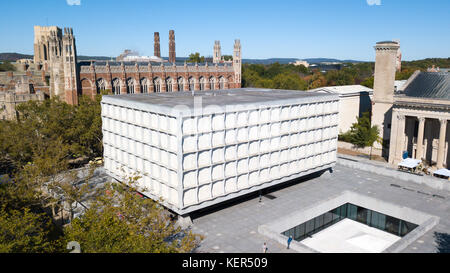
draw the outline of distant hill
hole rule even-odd
[[[243,63],[254,64],[269,64],[277,62],[281,64],[288,64],[297,60],[299,60],[299,58],[270,58],[268,59],[243,59]],[[355,63],[362,62],[364,61],[350,60],[341,60],[330,58],[308,58],[304,59],[301,59],[311,64],[315,64],[323,62],[338,62]]]
[[[33,55],[29,55],[17,53],[0,53],[0,61],[5,61],[14,62],[20,59],[32,59],[33,57]]]
[[[101,56],[88,56],[78,55],[77,57],[79,61],[92,60],[97,60],[102,61],[111,60],[111,57]],[[115,60],[115,56],[113,59]]]
[[[33,59],[34,55],[30,55],[17,53],[0,53],[0,61],[5,61],[14,62],[20,59]],[[110,58],[112,57],[98,56],[85,56],[79,55],[78,58],[80,60],[101,60],[103,61],[112,59]]]

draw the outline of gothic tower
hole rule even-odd
[[[233,59],[233,65],[235,76],[235,88],[240,88],[241,86],[241,70],[242,62],[241,47],[240,40],[236,38],[234,46]]]
[[[214,63],[220,63],[221,59],[221,50],[220,41],[215,41],[214,49],[213,62]]]
[[[388,148],[390,137],[390,133],[392,114],[392,109],[394,98],[394,85],[396,70],[397,54],[399,47],[399,43],[392,41],[385,41],[383,42],[378,42],[375,47],[376,55],[375,65],[374,84],[372,114],[372,125],[377,125],[380,130],[380,135],[383,139],[383,146],[377,143],[374,147],[377,149],[382,151],[382,156],[388,156]]]
[[[78,98],[79,80],[79,76],[77,64],[77,58],[75,38],[74,37],[72,28],[65,28],[63,38],[62,40],[63,44],[63,53],[62,60],[64,75],[64,81],[65,99],[67,103],[72,104],[78,104]]]
[[[154,56],[159,57],[161,57],[160,48],[160,41],[159,32],[155,32],[154,35]]]
[[[46,60],[44,60],[44,65],[50,74],[50,96],[64,96],[64,73],[62,63],[62,32],[60,28],[55,28],[57,29],[50,30],[49,35],[46,39],[47,41],[47,52],[48,56]]]
[[[170,30],[169,33],[169,62],[171,63],[175,63],[176,61],[175,44],[175,37],[174,30]]]
[[[50,56],[49,41],[54,31],[60,39],[62,30],[55,26],[34,26],[34,61],[37,65],[38,63],[43,64],[49,60]]]

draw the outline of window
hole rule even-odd
[[[225,79],[224,77],[220,77],[219,80],[219,89],[225,89]]]
[[[167,78],[166,80],[167,92],[172,92],[173,90],[173,83],[172,78]]]
[[[154,85],[154,92],[161,92],[161,79],[159,78],[155,78],[153,83]]]
[[[212,76],[209,80],[209,89],[211,90],[215,90],[215,78],[213,77]]]
[[[106,90],[106,81],[102,78],[97,80],[97,94],[99,94]]]
[[[200,81],[200,91],[205,90],[206,81],[204,77],[201,77],[199,81]]]
[[[120,94],[121,90],[121,84],[120,80],[116,78],[116,79],[113,80],[113,94],[118,95],[116,94]]]
[[[189,87],[189,91],[194,91],[195,85],[195,81],[193,77],[190,77],[188,81]]]
[[[179,77],[177,81],[178,87],[178,91],[184,91],[184,78],[180,77]]]
[[[149,91],[148,92],[149,88],[149,82],[147,78],[143,78],[141,81],[141,93],[148,93]]]
[[[130,78],[127,81],[127,94],[134,94],[135,92],[135,84],[134,79]]]

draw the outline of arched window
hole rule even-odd
[[[214,77],[210,77],[209,80],[209,89],[211,90],[215,90],[215,79]]]
[[[200,83],[200,91],[205,90],[206,83],[206,79],[204,77],[200,77],[199,81]]]
[[[178,87],[178,91],[184,91],[184,79],[183,77],[179,77],[177,81]]]
[[[161,92],[161,80],[160,78],[156,78],[153,80],[154,88],[154,92]]]
[[[106,90],[106,83],[105,79],[101,78],[97,80],[97,94],[99,94]]]
[[[170,77],[166,79],[167,92],[172,92],[173,90],[173,82],[172,77],[171,79]]]
[[[149,86],[150,84],[147,78],[143,78],[143,80],[142,78],[140,82],[141,84],[141,92],[144,93],[148,93],[149,91]]]
[[[128,80],[127,78],[127,94],[134,94],[135,92],[135,82],[133,78],[129,78]]]
[[[121,83],[120,79],[116,78],[113,81],[113,94],[117,95],[120,94],[121,90],[120,91],[121,87]]]
[[[219,79],[219,89],[225,89],[225,84],[226,80],[222,75]]]
[[[194,91],[195,85],[195,79],[192,77],[191,76],[188,80],[189,87],[189,91]]]

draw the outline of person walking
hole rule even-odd
[[[289,237],[287,241],[287,249],[291,248],[290,247],[290,245],[293,239],[292,236],[289,236]]]
[[[263,247],[263,253],[267,253],[268,248],[266,242],[264,242]]]

